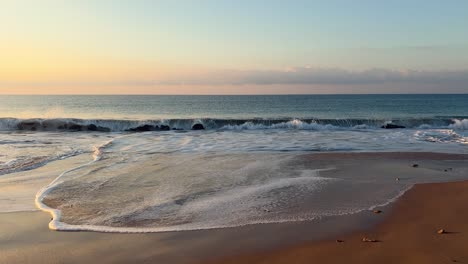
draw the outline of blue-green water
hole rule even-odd
[[[1,117],[46,117],[92,118],[115,119],[156,119],[197,118],[238,119],[269,118],[312,118],[335,119],[376,119],[401,118],[468,117],[468,94],[452,95],[433,95],[266,95],[244,96],[161,96],[157,95],[139,96],[116,95],[110,96],[105,95],[101,96],[0,96],[0,109]]]
[[[468,154],[468,95],[296,95],[292,96],[0,96],[0,185],[7,188],[0,193],[0,212],[34,210],[30,186],[36,186],[37,168],[41,167],[42,173],[51,173],[47,168],[54,161],[65,165],[49,186],[37,186],[36,205],[54,215],[52,227],[65,230],[88,230],[120,232],[153,232],[227,227],[249,224],[307,220],[327,215],[338,215],[357,212],[391,201],[414,183],[435,181],[451,179],[465,179],[467,173],[460,171],[442,174],[434,169],[430,178],[418,177],[395,182],[394,178],[383,177],[378,173],[348,174],[342,169],[340,176],[328,178],[322,176],[323,170],[334,170],[334,166],[324,166],[304,160],[305,155],[323,152],[443,152]],[[77,156],[85,160],[79,164],[67,163]],[[60,202],[53,208],[47,205],[48,198]],[[329,195],[338,189],[344,195]],[[387,129],[389,124],[398,125],[396,129]],[[194,124],[205,129],[194,130]]]
[[[21,121],[40,118],[40,122],[49,121],[47,125],[34,127],[38,130],[54,130],[61,126],[60,121],[64,118],[79,119],[69,123],[84,125],[95,124],[112,131],[123,131],[146,124],[154,126],[164,124],[176,129],[190,129],[194,123],[201,123],[208,129],[232,129],[293,128],[314,129],[316,124],[340,127],[361,127],[377,128],[390,122],[412,128],[424,126],[431,127],[445,127],[458,124],[456,120],[461,122],[468,118],[468,94],[452,95],[436,95],[266,95],[248,96],[133,96],[0,96],[0,130],[15,130]],[[291,126],[287,123],[294,120],[299,125]]]

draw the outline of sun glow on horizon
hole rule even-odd
[[[261,1],[203,1],[195,3],[182,1],[161,2],[120,0],[116,1],[61,1],[45,0],[37,3],[23,0],[2,2],[0,6],[0,94],[60,94],[103,93],[174,94],[327,93],[352,93],[371,92],[380,93],[400,91],[412,93],[435,92],[442,87],[449,93],[468,92],[468,80],[462,76],[468,71],[468,18],[463,12],[468,6],[466,1],[451,5],[434,2],[422,4],[397,1],[377,4],[372,1],[351,4],[338,1],[330,4],[300,0],[289,3],[268,3]],[[351,7],[356,9],[357,15],[343,11]],[[425,12],[409,12],[416,8]],[[374,23],[378,14],[379,23]],[[450,17],[440,15],[450,13]],[[400,8],[404,3],[405,11]]]

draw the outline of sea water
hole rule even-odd
[[[378,179],[368,186],[369,178],[364,174],[347,180],[345,174],[335,178],[325,173],[334,169],[332,165],[306,162],[304,156],[324,152],[385,152],[398,151],[468,153],[468,95],[290,95],[284,96],[0,96],[0,178],[24,172],[34,175],[35,170],[56,161],[66,160],[79,155],[89,155],[89,161],[62,170],[50,184],[37,189],[36,206],[55,215],[51,227],[56,229],[131,232],[151,232],[229,227],[249,224],[282,222],[315,219],[322,216],[356,212],[394,199],[412,184],[421,180],[394,185],[393,179]],[[324,203],[327,193],[338,188],[353,190],[351,202],[347,196]],[[362,198],[358,193],[377,187],[380,192]],[[16,179],[9,176],[7,181],[2,181],[3,188]],[[400,129],[384,129],[389,124],[399,125]],[[191,130],[195,124],[203,125],[204,130]]]

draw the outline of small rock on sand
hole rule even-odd
[[[378,242],[378,240],[374,239],[366,238],[368,237],[363,237],[362,240],[362,242]]]
[[[413,164],[412,167],[415,168],[420,166],[417,164]]]
[[[375,214],[379,214],[383,212],[380,210],[373,210],[374,215]]]
[[[436,232],[439,234],[443,234],[447,233],[445,229],[441,229]]]
[[[337,239],[336,242],[339,243],[343,243],[345,241],[343,240]]]

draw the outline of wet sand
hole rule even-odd
[[[468,212],[466,204],[468,200],[468,181],[460,182],[417,185],[401,197],[397,202],[383,208],[381,214],[375,214],[369,211],[351,215],[325,218],[314,221],[291,223],[254,225],[242,227],[210,230],[140,234],[121,234],[86,232],[57,232],[46,229],[51,216],[43,212],[0,213],[0,263],[131,263],[253,263],[437,263],[468,262],[468,256],[465,249],[468,242]],[[403,174],[402,179],[416,175],[420,177],[441,173],[459,173],[463,177],[468,166],[468,155],[424,153],[363,153],[357,154],[333,153],[321,155],[311,155],[306,158],[314,162],[332,163],[345,169],[346,173],[362,173],[360,169],[378,159],[370,172],[379,171],[385,178]],[[375,243],[361,243],[363,237],[380,240]],[[439,235],[436,231],[442,227],[450,233]],[[455,172],[443,172],[450,166]],[[421,166],[417,169],[412,168],[414,162]],[[336,243],[338,238],[344,243]]]
[[[352,234],[343,236],[335,236],[323,241],[310,243],[253,254],[217,260],[210,263],[414,263],[468,263],[468,253],[467,249],[468,239],[468,181],[461,182],[426,184],[416,185],[394,204],[393,208],[384,221],[368,231],[353,232]],[[362,238],[368,238],[378,242],[363,242]],[[445,234],[437,234],[440,229],[446,230]],[[384,210],[383,215],[388,214]],[[340,239],[344,242],[336,242]]]
[[[378,221],[372,214],[365,212],[346,216],[334,217],[313,221],[277,224],[250,225],[243,227],[194,231],[129,234],[89,232],[70,232],[52,231],[47,228],[50,217],[46,212],[28,212],[0,213],[0,263],[95,263],[98,259],[100,263],[198,263],[213,259],[268,250],[273,248],[284,247],[313,240],[325,239],[331,235],[337,235],[355,230],[364,230],[369,226],[375,225]]]

